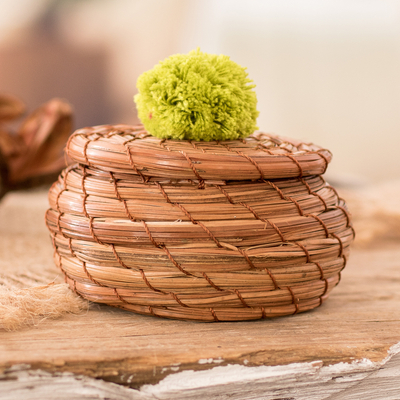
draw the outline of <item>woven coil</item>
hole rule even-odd
[[[49,192],[50,208],[46,215],[47,225],[51,233],[55,250],[55,261],[73,290],[86,299],[141,313],[162,317],[207,321],[238,321],[287,315],[310,310],[322,304],[340,280],[340,274],[346,263],[354,233],[345,203],[320,175],[325,171],[331,158],[331,153],[316,146],[261,133],[256,134],[243,141],[213,142],[166,141],[151,137],[140,127],[118,125],[87,128],[76,131],[67,144],[67,153],[77,164],[64,170]]]

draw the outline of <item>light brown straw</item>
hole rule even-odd
[[[313,145],[259,133],[243,141],[215,142],[163,141],[149,136],[142,128],[119,125],[95,127],[77,131],[67,145],[68,154],[81,164],[64,171],[49,192],[50,209],[45,217],[53,239],[56,263],[73,289],[86,299],[153,316],[204,321],[233,321],[264,318],[293,314],[314,308],[322,304],[340,279],[340,272],[345,267],[354,234],[345,203],[319,175],[324,172],[331,157],[331,153]]]
[[[201,142],[166,140],[161,140],[151,136],[140,126],[116,125],[118,126],[102,126],[80,129],[71,136],[66,148],[67,154],[75,161],[89,166],[94,165],[102,170],[139,175],[144,180],[154,176],[175,179],[194,179],[202,186],[202,181],[212,179],[235,180],[270,179],[308,176],[324,173],[332,157],[330,152],[312,144],[306,144],[299,141],[258,132],[245,139],[221,142]]]

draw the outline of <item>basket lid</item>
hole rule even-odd
[[[129,173],[139,175],[144,181],[151,177],[160,177],[172,179],[190,179],[202,182],[206,180],[245,180],[289,178],[324,174],[332,157],[330,151],[310,143],[305,143],[298,140],[269,134],[261,132],[257,132],[242,140],[205,142],[199,141],[162,140],[152,136],[140,125],[135,126],[123,125],[104,125],[78,129],[70,138],[66,147],[67,154],[76,162],[107,171]]]

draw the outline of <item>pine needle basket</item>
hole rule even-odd
[[[322,177],[331,159],[331,152],[314,145],[263,133],[256,133],[244,140],[217,142],[204,142],[161,140],[151,136],[140,126],[108,125],[81,129],[72,134],[66,148],[67,154],[77,163],[64,170],[49,192],[50,209],[46,212],[46,222],[51,234],[55,252],[55,262],[74,291],[86,299],[143,314],[179,319],[205,321],[241,321],[289,315],[313,309],[322,304],[339,281],[349,255],[349,247],[355,236],[345,203]]]

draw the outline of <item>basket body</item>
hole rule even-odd
[[[78,164],[64,170],[49,192],[50,208],[45,216],[55,249],[55,262],[60,267],[73,290],[85,298],[139,313],[171,318],[205,321],[237,321],[282,316],[310,310],[320,305],[340,279],[340,271],[345,267],[354,233],[345,203],[320,175],[325,171],[331,157],[330,153],[315,146],[263,134],[241,141],[211,143],[166,141],[150,137],[139,127],[103,126],[78,131],[71,137],[66,151]]]

